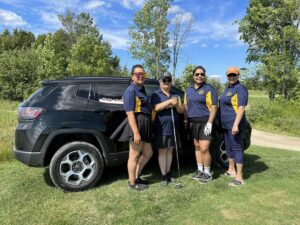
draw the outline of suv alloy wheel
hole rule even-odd
[[[104,167],[104,162],[99,150],[93,145],[89,143],[85,142],[80,142],[76,141],[63,145],[54,155],[50,163],[50,176],[53,182],[56,186],[61,188],[66,191],[82,191],[93,187],[100,179],[102,175]]]

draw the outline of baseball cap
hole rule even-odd
[[[165,72],[161,74],[159,78],[159,80],[164,80],[162,79],[168,78],[172,79],[172,76],[170,72]]]
[[[239,75],[239,71],[238,67],[232,66],[228,68],[226,72],[226,75],[230,74],[234,74]]]

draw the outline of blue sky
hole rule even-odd
[[[183,14],[187,18],[192,16],[193,22],[191,31],[186,43],[182,49],[179,59],[177,72],[177,76],[180,76],[186,64],[202,65],[206,68],[208,77],[220,77],[223,83],[225,80],[225,72],[227,67],[233,65],[240,67],[250,67],[245,61],[247,45],[239,40],[238,26],[232,22],[241,19],[245,14],[249,0],[175,0],[168,14],[168,17],[171,21],[177,13]],[[67,0],[63,1],[55,0],[0,0],[0,31],[6,28],[8,29],[19,28],[31,31],[36,35],[55,31],[61,27],[56,14],[63,14],[68,7],[76,13],[87,12],[92,16],[100,31],[103,35],[104,39],[109,41],[112,45],[113,53],[119,56],[121,60],[121,65],[125,65],[129,68],[134,64],[140,62],[132,58],[128,50],[128,42],[132,41],[128,33],[128,29],[132,22],[135,12],[139,10],[144,5],[145,0]]]

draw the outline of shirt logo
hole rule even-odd
[[[228,97],[233,95],[233,93],[229,91],[229,92],[226,93],[226,97],[227,95]]]
[[[203,89],[201,89],[198,93],[202,95],[205,93]]]

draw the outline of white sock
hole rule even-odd
[[[209,175],[211,176],[210,169],[210,167],[205,167],[204,165],[204,172]]]
[[[197,164],[198,170],[199,171],[203,172],[203,164]]]

